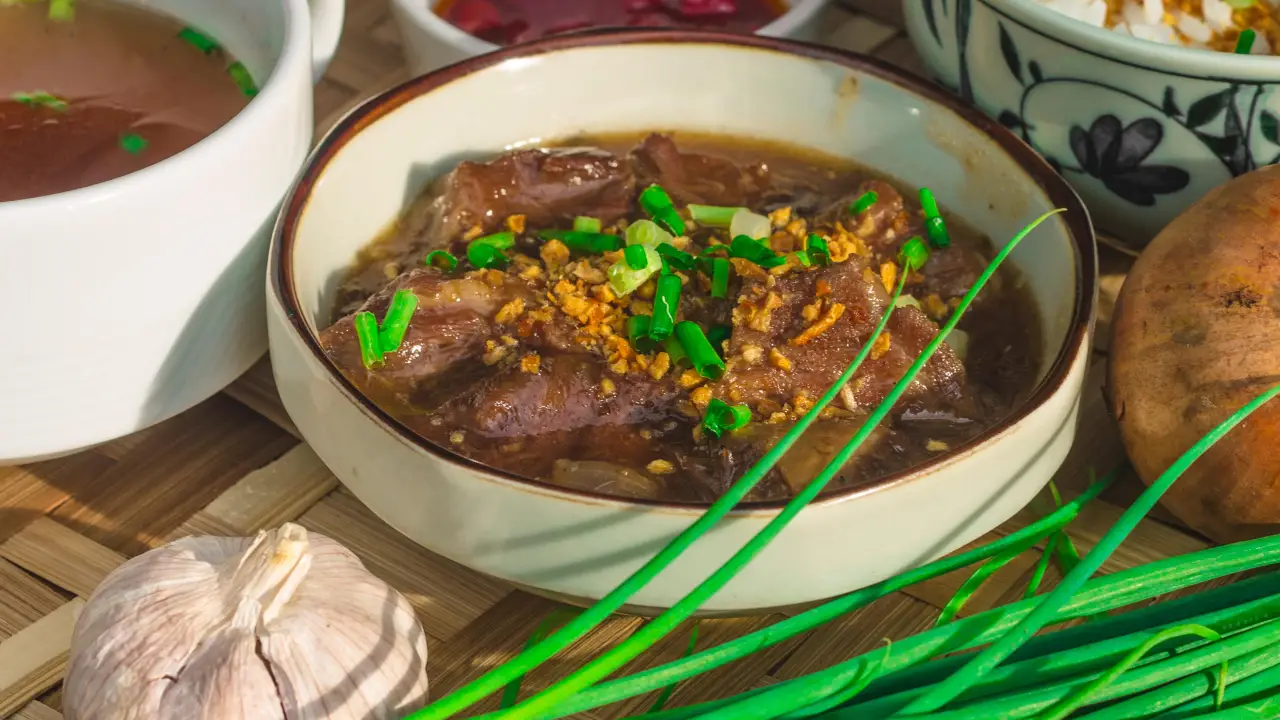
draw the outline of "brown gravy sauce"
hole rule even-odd
[[[189,148],[231,120],[250,101],[226,70],[234,60],[222,49],[207,54],[179,36],[185,25],[173,18],[108,0],[79,0],[74,21],[50,21],[47,2],[0,6],[0,202],[28,199],[86,187],[139,171]],[[44,92],[66,104],[56,107],[18,98]]]

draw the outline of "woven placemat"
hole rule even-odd
[[[71,630],[84,602],[105,575],[128,558],[186,534],[245,535],[292,520],[346,544],[377,574],[409,597],[430,637],[429,673],[435,698],[512,656],[553,607],[552,603],[476,573],[418,547],[380,521],[341,486],[298,435],[279,403],[265,359],[224,393],[165,423],[79,455],[21,467],[0,468],[0,718],[60,719],[60,690]],[[678,686],[669,705],[709,700],[803,674],[928,627],[965,576],[955,573],[885,598],[830,625]],[[322,131],[356,102],[407,77],[386,0],[349,0],[345,36],[337,57],[316,95],[318,126]],[[826,27],[829,44],[877,56],[918,73],[920,66],[903,31],[899,2],[863,0],[831,8]],[[1085,392],[1076,445],[1057,479],[1068,495],[1082,487],[1091,468],[1102,472],[1121,462],[1123,451],[1100,394],[1106,348],[1099,347]],[[1206,547],[1206,542],[1160,514],[1144,522],[1103,568],[1106,572]],[[535,690],[636,629],[640,619],[618,616],[527,678],[526,690]],[[1130,477],[1089,508],[1073,526],[1073,536],[1083,551],[1092,545],[1142,486]],[[1001,570],[967,606],[966,614],[1018,598],[1036,559],[1033,551]],[[700,621],[698,647],[719,643],[776,621],[776,617]],[[1104,251],[1103,303],[1098,336],[1105,339],[1110,308],[1129,261]],[[672,660],[684,652],[690,628],[686,625],[623,672]],[[580,717],[613,718],[645,711],[655,698],[643,697]],[[1029,521],[1029,513],[1012,519],[993,534],[1006,533]],[[496,696],[481,708],[496,708]]]

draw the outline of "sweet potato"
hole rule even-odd
[[[1212,191],[1169,224],[1144,251],[1125,281],[1114,314],[1109,358],[1108,399],[1128,453],[1139,475],[1149,484],[1207,432],[1260,393],[1280,382],[1280,167],[1272,166],[1241,176]],[[1221,543],[1280,531],[1280,402],[1273,401],[1242,423],[1180,478],[1164,497],[1164,505],[1188,525]]]

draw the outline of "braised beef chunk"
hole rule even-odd
[[[799,441],[747,496],[748,501],[782,500],[804,489],[845,446],[927,346],[993,256],[989,242],[948,214],[951,246],[932,249],[924,267],[908,273],[898,255],[904,243],[923,232],[923,217],[913,194],[857,168],[751,146],[678,146],[671,136],[653,134],[628,148],[515,151],[486,162],[463,162],[417,201],[387,237],[365,249],[338,291],[337,321],[320,335],[324,351],[358,390],[434,445],[493,468],[577,490],[669,502],[710,502],[724,493],[818,402],[865,347],[868,358]],[[961,325],[968,341],[942,345],[908,386],[887,419],[840,469],[830,489],[850,488],[911,466],[968,441],[1006,416],[1032,386],[1039,361],[1037,313],[1010,269],[1003,269]],[[601,221],[601,233],[623,234],[629,223],[648,218],[636,198],[650,184],[662,185],[689,222],[687,233],[639,259],[634,251],[589,249],[571,239],[547,239],[542,230],[569,230],[579,216]],[[727,367],[721,378],[695,370],[679,337],[656,339],[646,330],[667,307],[656,282],[663,274],[679,278],[673,320],[696,323],[706,336],[728,337],[715,348]],[[411,291],[418,301],[402,343],[374,367],[364,367],[352,314],[364,310],[383,322],[394,293]],[[770,217],[770,236],[753,239],[765,254],[733,250],[727,265],[710,259],[733,241],[725,228],[693,222],[684,206],[690,203],[747,208]],[[473,267],[465,248],[474,237],[504,229],[514,232],[514,244],[493,267]],[[751,418],[745,427],[723,430],[704,424],[714,402],[734,406]],[[460,262],[452,272],[423,265],[434,248],[447,248]],[[849,205],[871,190],[878,198],[855,214]],[[904,295],[893,309],[889,300],[905,272]],[[715,267],[730,269],[724,287],[712,281]],[[892,310],[884,334],[871,341],[876,324]],[[825,241],[827,255],[812,253],[815,235]]]
[[[789,406],[793,409],[812,404],[838,379],[865,344],[888,306],[889,296],[879,275],[871,272],[862,258],[855,257],[815,272],[789,274],[745,283],[736,308],[734,330],[726,355],[737,359],[721,383],[716,395],[747,402],[766,416]],[[881,401],[937,332],[937,326],[915,307],[903,307],[893,313],[883,337],[874,347],[843,399],[848,411],[869,410]],[[965,369],[948,346],[941,347],[909,387],[903,401],[950,406],[962,400]]]
[[[641,187],[657,184],[664,188],[676,203],[728,206],[744,206],[756,204],[769,186],[768,170],[758,165],[743,167],[728,159],[711,155],[680,151],[669,135],[651,134],[633,151],[631,156]]]
[[[571,222],[575,216],[585,215],[611,222],[631,212],[635,196],[635,179],[626,161],[608,152],[591,148],[579,149],[528,149],[505,154],[489,162],[463,162],[436,185],[434,198],[411,209],[408,224],[418,227],[426,248],[444,247],[478,225],[485,234],[503,229],[507,217],[523,214],[529,226],[543,228]]]

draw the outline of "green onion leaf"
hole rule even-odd
[[[574,218],[573,226],[573,230],[577,232],[600,233],[602,229],[602,221],[596,218],[583,216],[579,216]]]
[[[667,244],[673,240],[673,236],[664,230],[651,220],[642,219],[631,223],[626,230],[625,237],[627,245],[640,244],[655,247],[661,244]]]
[[[713,398],[709,403],[702,421],[702,426],[705,431],[719,438],[724,431],[739,429],[747,425],[751,418],[751,410],[744,404],[730,405],[721,400]]]
[[[934,196],[931,190],[926,187],[922,187],[919,192],[920,199],[923,211],[926,218],[940,217],[940,213]]]
[[[508,263],[508,259],[501,250],[492,245],[473,242],[467,246],[467,259],[475,269],[487,269],[491,268],[498,269],[505,267]]]
[[[961,586],[944,607],[936,621],[934,627],[942,626],[952,621],[963,607],[991,576],[1010,562],[1023,553],[1022,548],[1013,548],[997,556],[992,558],[980,566]]]
[[[950,244],[949,235],[942,217],[933,217],[925,221],[926,233],[931,243],[937,248],[947,248]]]
[[[1059,533],[1053,533],[1046,542],[1046,548],[1039,558],[1022,596],[1024,600],[1034,597],[1042,582],[1054,553],[1059,537]]]
[[[75,15],[75,0],[50,0],[49,10],[48,15],[49,19],[56,21],[70,21],[74,19]]]
[[[696,371],[702,376],[711,380],[719,380],[725,372],[725,363],[702,330],[696,323],[689,321],[683,321],[676,324],[674,333]]]
[[[693,220],[701,225],[709,227],[728,228],[735,213],[747,208],[690,204],[687,207]]]
[[[210,55],[221,49],[220,45],[217,41],[194,28],[188,26],[184,28],[179,32],[178,37],[195,47],[198,50],[206,55]]]
[[[707,331],[706,336],[709,342],[717,353],[723,356],[724,351],[723,347],[723,343],[731,337],[732,329],[730,325],[714,325]]]
[[[865,192],[852,203],[850,205],[848,209],[850,213],[856,215],[867,211],[878,202],[878,193],[873,190]]]
[[[830,252],[826,241],[820,236],[816,234],[810,234],[807,239],[805,249],[815,264],[822,265],[827,265],[831,264]]]
[[[356,332],[363,365],[368,369],[372,369],[383,364],[383,354],[380,349],[377,323],[373,313],[366,311],[356,313],[353,319],[353,324]]]
[[[640,314],[628,317],[627,328],[628,340],[634,349],[640,353],[650,353],[657,349],[659,343],[650,336],[651,316]]]
[[[549,634],[577,615],[578,611],[574,609],[560,607],[554,610],[541,622],[527,640],[524,647],[527,650],[543,640]],[[500,708],[508,708],[514,705],[517,701],[524,676],[522,675],[511,682],[504,689]]]
[[[625,259],[620,260],[610,267],[606,272],[612,290],[619,296],[624,296],[633,292],[647,281],[652,275],[660,270],[662,266],[661,256],[650,246],[641,244],[648,259],[647,265],[642,269],[636,270],[631,268]]]
[[[459,262],[457,258],[449,252],[442,250],[435,250],[428,254],[423,263],[428,266],[434,266],[447,272],[451,272],[455,270]]]
[[[670,336],[674,329],[682,285],[680,278],[672,274],[663,274],[658,278],[653,304],[654,310],[650,330],[650,336],[657,340],[663,340]]]
[[[467,247],[467,253],[468,261],[477,269],[497,268],[506,267],[508,259],[502,251],[512,248],[515,243],[514,233],[510,231],[504,231],[481,237],[471,241]]]
[[[674,335],[662,341],[662,347],[669,357],[673,366],[683,368],[692,367],[692,362],[677,339]]]
[[[928,261],[930,253],[928,247],[919,236],[914,236],[905,243],[899,252],[898,261],[906,273],[915,272],[921,269]]]
[[[657,246],[656,250],[665,262],[676,269],[688,272],[695,270],[698,258],[686,252],[680,250],[673,245],[663,244]]]
[[[729,249],[730,256],[748,260],[765,268],[777,267],[786,263],[785,257],[779,255],[759,241],[744,235],[737,235],[732,242]]]
[[[625,247],[624,258],[629,268],[633,270],[641,270],[647,267],[648,263],[645,246],[641,245],[633,245]]]
[[[68,102],[63,99],[44,91],[36,91],[31,93],[16,92],[11,95],[11,99],[20,104],[31,107],[44,107],[57,112],[66,112],[69,106]]]
[[[1250,54],[1255,40],[1256,34],[1253,29],[1244,29],[1239,36],[1234,51],[1237,54]]]
[[[227,72],[244,95],[251,98],[258,94],[259,89],[247,68],[241,62],[236,61],[227,68]]]
[[[711,289],[711,296],[717,298],[726,298],[728,291],[729,273],[731,265],[727,259],[723,258],[712,258]]]
[[[676,683],[667,686],[655,701],[648,711],[650,713],[655,713],[661,710],[669,700],[675,689]],[[681,657],[686,658],[690,656],[696,648],[699,626],[699,621],[695,620],[691,629],[689,642],[684,653]]]
[[[683,235],[685,231],[685,224],[678,214],[670,197],[664,189],[655,184],[645,189],[639,196],[639,203],[642,209],[675,236]]]
[[[603,233],[575,230],[542,230],[538,232],[539,237],[545,240],[556,239],[564,243],[570,250],[589,253],[602,253],[617,250],[623,247],[623,240],[617,236]]]
[[[807,267],[811,267],[813,263],[808,252],[804,250],[797,250],[794,254],[802,266]]]
[[[124,135],[120,138],[119,145],[125,152],[134,155],[140,154],[148,147],[149,143],[145,138],[133,133],[129,133]]]
[[[383,354],[399,350],[406,332],[418,303],[418,298],[412,291],[405,289],[396,290],[379,331],[378,344]]]

